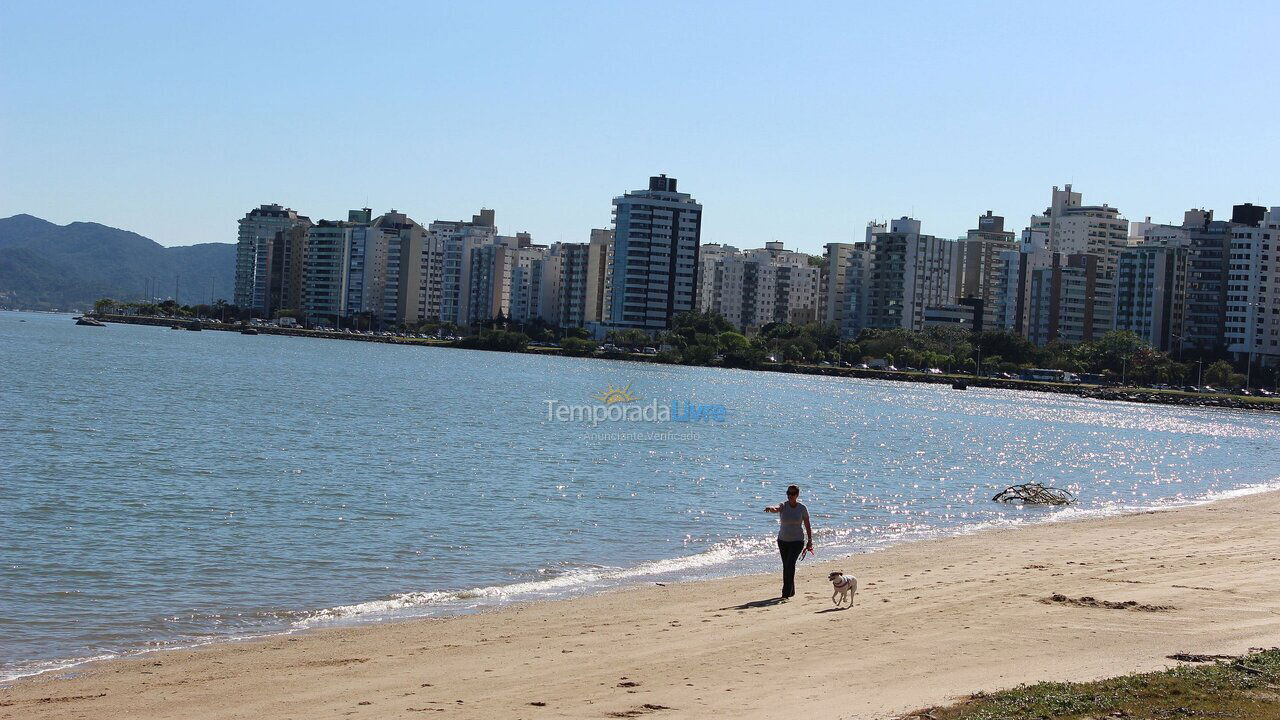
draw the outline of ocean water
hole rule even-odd
[[[131,326],[79,327],[63,315],[0,313],[0,680],[96,658],[330,625],[474,611],[506,602],[555,597],[629,584],[733,574],[775,567],[775,518],[762,512],[791,482],[801,485],[815,524],[819,558],[869,551],[904,540],[1017,524],[1179,505],[1266,488],[1280,481],[1280,415],[1102,402],[1054,395],[752,372]],[[561,422],[548,402],[590,406],[610,387],[635,399],[616,406],[723,409],[723,421]],[[1070,509],[1019,508],[990,502],[1000,488],[1021,481],[1042,481],[1073,490],[1080,501]],[[761,598],[777,590],[762,580]]]

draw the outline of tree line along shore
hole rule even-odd
[[[138,314],[107,313],[118,306],[100,303],[91,316],[112,323],[186,327],[305,337],[662,363],[952,385],[957,388],[978,387],[1067,394],[1091,398],[1160,404],[1279,411],[1280,398],[1274,397],[1275,370],[1254,368],[1244,374],[1223,357],[1178,360],[1156,350],[1131,333],[1113,332],[1095,341],[1073,345],[1037,347],[1018,334],[999,332],[972,333],[952,328],[934,328],[921,332],[898,329],[866,330],[855,340],[841,339],[835,328],[817,323],[798,325],[776,323],[749,337],[736,331],[724,318],[708,312],[678,315],[671,330],[656,337],[635,330],[611,331],[602,342],[589,338],[582,329],[564,330],[542,326],[515,326],[500,320],[471,330],[439,324],[380,331],[355,328],[305,328],[217,317],[211,307],[178,306],[170,301]],[[1028,368],[1048,369],[1078,381],[1063,382],[1023,379]]]

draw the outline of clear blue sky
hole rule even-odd
[[[1280,95],[1276,91],[1276,3],[1126,2],[717,3],[597,2],[555,3],[72,2],[7,0],[0,4],[0,216],[26,212],[60,223],[86,219],[137,231],[167,245],[234,240],[237,218],[263,201],[284,203],[317,219],[343,217],[349,207],[398,208],[420,221],[467,218],[481,206],[494,207],[502,231],[530,230],[538,242],[586,241],[591,227],[608,226],[611,197],[644,186],[649,175],[666,171],[705,205],[703,240],[753,247],[773,238],[814,253],[826,242],[860,238],[866,221],[913,213],[933,235],[959,236],[988,208],[1005,215],[1016,230],[1048,203],[1051,185],[1072,182],[1088,203],[1110,202],[1131,219],[1180,220],[1183,209],[1202,205],[1227,214],[1233,202],[1280,204]]]

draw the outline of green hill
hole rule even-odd
[[[76,222],[62,226],[28,215],[22,214],[0,220],[0,306],[21,309],[89,309],[94,301],[105,296],[124,301],[142,300],[148,288],[155,299],[172,298],[176,281],[180,304],[208,303],[211,297],[231,300],[234,280],[234,243],[212,243],[168,248],[135,233],[90,222]]]

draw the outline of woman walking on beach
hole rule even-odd
[[[783,579],[782,598],[787,599],[795,595],[794,580],[796,563],[805,551],[813,551],[812,534],[809,515],[806,506],[798,501],[800,491],[797,485],[790,485],[787,490],[787,500],[776,506],[767,506],[764,511],[779,514],[780,526],[777,541],[783,564]]]

